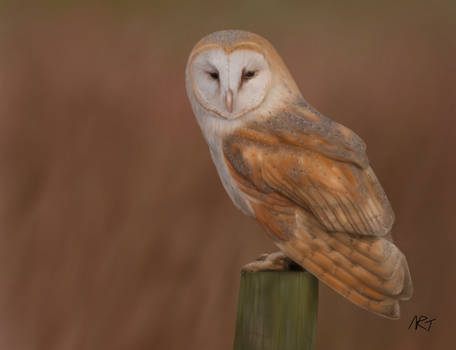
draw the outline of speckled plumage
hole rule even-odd
[[[193,109],[210,149],[211,154],[225,188],[236,206],[246,214],[256,218],[283,253],[339,293],[362,308],[389,318],[399,318],[399,300],[409,299],[412,294],[412,285],[406,258],[392,241],[390,232],[394,221],[394,215],[388,200],[369,163],[364,142],[349,129],[321,115],[304,100],[281,58],[266,40],[254,34],[241,31],[223,31],[214,33],[202,39],[194,48],[187,64],[187,90]],[[206,107],[194,93],[196,82],[192,75],[192,61],[202,53],[223,49],[228,56],[237,50],[252,50],[264,56],[271,79],[260,104],[245,107],[245,112],[232,117],[223,111],[218,113]]]

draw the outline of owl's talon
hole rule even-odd
[[[280,252],[274,252],[276,253],[264,254],[260,255],[256,260],[243,266],[242,271],[252,272],[265,271],[281,271],[298,270],[303,269],[293,261],[287,257],[284,253]]]
[[[255,261],[265,261],[270,254],[271,253],[264,253],[257,257]]]

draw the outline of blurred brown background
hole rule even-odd
[[[402,319],[394,322],[363,312],[321,284],[316,349],[448,349],[454,346],[456,274],[455,160],[456,134],[456,10],[455,2],[383,1],[298,2],[260,1],[197,1],[193,3],[182,1],[129,1],[94,2],[84,1],[1,1],[0,7],[0,350],[103,349],[231,349],[241,266],[258,255],[275,248],[255,222],[236,210],[222,188],[189,105],[184,88],[184,69],[190,49],[203,35],[219,29],[242,28],[262,34],[274,44],[291,70],[307,100],[325,115],[353,129],[367,142],[370,159],[398,215],[394,231],[397,243],[407,255],[415,287],[414,299],[402,304]],[[437,318],[430,332],[407,330],[414,314]]]

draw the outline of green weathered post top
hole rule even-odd
[[[272,271],[250,272],[243,271],[241,277],[234,345],[234,350],[310,350],[314,348],[317,315],[318,293],[318,280],[312,275],[305,271]]]

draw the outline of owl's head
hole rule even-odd
[[[268,98],[273,88],[282,87],[280,94],[288,94],[297,89],[291,76],[276,51],[268,41],[258,35],[244,31],[232,30],[226,30],[213,33],[203,38],[194,48],[191,53],[188,61],[186,73],[187,79],[187,91],[192,102],[198,104],[213,115],[226,119],[237,119],[263,105]]]

